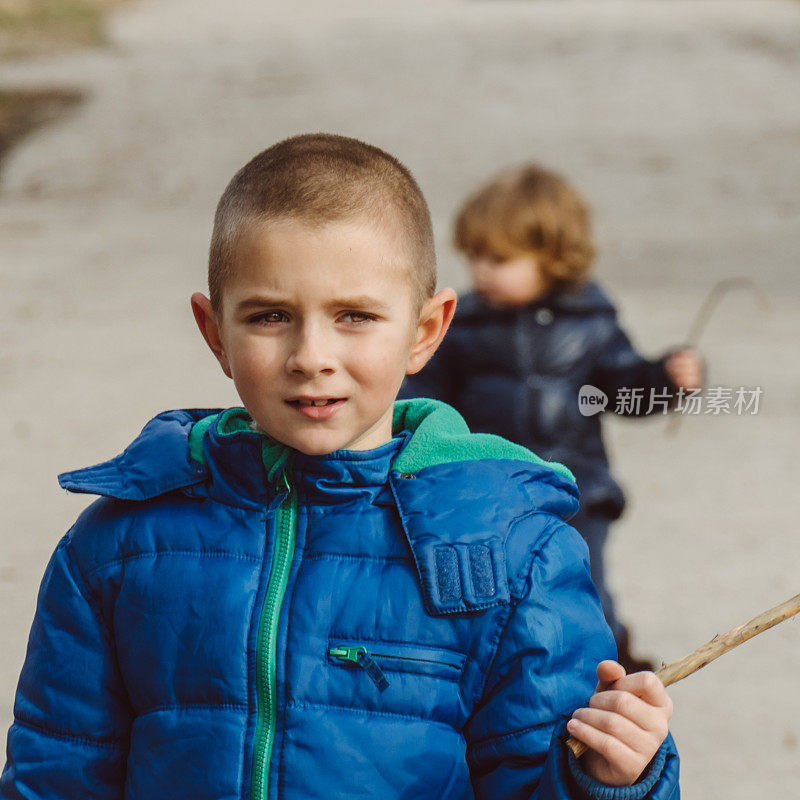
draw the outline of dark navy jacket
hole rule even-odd
[[[579,405],[579,390],[588,384],[602,391],[608,398],[607,410],[627,416],[645,416],[674,406],[676,388],[663,369],[669,353],[654,361],[639,356],[617,321],[615,308],[597,283],[589,282],[576,291],[551,293],[521,308],[493,308],[474,292],[459,298],[455,318],[434,357],[420,373],[406,378],[399,397],[429,397],[445,401],[458,409],[473,432],[489,432],[519,443],[546,459],[565,463],[575,475],[581,494],[582,511],[618,518],[625,505],[623,491],[611,475],[601,433],[600,414],[582,415]],[[625,389],[640,388],[641,403],[623,401],[636,396]],[[666,400],[650,407],[651,390]]]
[[[305,800],[366,797],[384,800],[544,800],[590,798],[678,800],[678,757],[670,736],[635,786],[615,790],[588,779],[565,746],[564,720],[594,691],[596,663],[616,653],[588,572],[588,553],[582,538],[562,520],[575,512],[579,495],[568,471],[498,437],[471,434],[457,412],[441,402],[416,400],[395,403],[394,438],[375,449],[307,456],[258,433],[244,408],[175,410],[156,415],[122,454],[103,464],[59,475],[60,485],[72,491],[100,494],[59,543],[45,571],[18,689],[0,786],[0,799]]]

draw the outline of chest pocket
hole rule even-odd
[[[319,649],[318,662],[325,670],[325,683],[332,699],[325,709],[326,718],[313,720],[314,746],[307,749],[313,754],[323,753],[330,764],[328,782],[344,797],[411,797],[429,800],[460,800],[472,796],[462,731],[469,715],[469,704],[465,699],[464,682],[474,663],[463,653],[434,644],[389,640],[392,635],[367,637],[331,634]],[[408,610],[412,623],[407,630],[434,638],[437,632],[412,625],[426,616],[419,602],[410,601]],[[457,617],[442,619],[442,634]],[[320,729],[325,737],[322,751],[319,743]],[[314,771],[319,765],[309,760],[309,767]]]
[[[324,655],[331,691],[340,696],[348,707],[383,716],[393,716],[442,723],[459,730],[468,716],[468,706],[465,673],[472,671],[466,654],[436,646],[414,642],[403,642],[342,636],[330,636]]]
[[[494,644],[492,640],[509,610],[507,577],[492,559],[492,550],[488,544],[472,542],[448,544],[432,538],[425,547],[415,549],[418,574],[407,570],[404,582],[395,584],[396,590],[386,595],[405,599],[391,603],[391,612],[373,611],[379,623],[332,630],[317,658],[324,661],[329,689],[336,702],[369,713],[442,723],[461,731],[484,682],[486,663]]]
[[[454,681],[460,681],[467,658],[464,654],[445,649],[404,643],[372,641],[335,640],[328,648],[328,657],[332,662],[364,673],[375,685],[379,692],[383,692],[389,688],[394,673],[409,673],[434,676]]]

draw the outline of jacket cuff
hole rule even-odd
[[[567,749],[568,767],[576,784],[586,796],[592,800],[641,800],[647,796],[660,778],[664,768],[668,746],[665,740],[637,782],[629,786],[611,786],[598,781],[584,772],[571,750]]]

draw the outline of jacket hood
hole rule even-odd
[[[571,290],[552,291],[517,310],[523,310],[545,306],[565,312],[580,314],[605,312],[614,315],[616,311],[612,302],[602,288],[595,282],[589,281]],[[459,297],[456,313],[460,318],[481,317],[494,314],[504,316],[508,314],[508,309],[491,307],[477,292],[468,292]]]
[[[242,406],[226,409],[181,409],[165,411],[152,418],[124,451],[106,462],[58,474],[59,485],[71,491],[96,494],[128,500],[145,500],[166,492],[200,483],[232,464],[225,451],[233,444],[247,442],[252,446],[235,448],[236,472],[266,470],[266,481],[272,485],[278,481],[283,469],[298,452],[258,430],[248,412]],[[462,416],[447,403],[427,398],[397,400],[394,405],[393,434],[408,429],[413,433],[392,464],[393,471],[408,475],[442,464],[487,459],[515,460],[527,463],[539,474],[555,473],[554,483],[565,488],[575,482],[572,472],[561,463],[545,461],[526,448],[496,435],[470,432]],[[313,458],[299,453],[303,459]]]
[[[208,473],[206,466],[192,457],[189,445],[189,434],[194,423],[211,413],[214,409],[182,409],[162,412],[150,420],[138,435],[122,453],[107,461],[91,466],[58,474],[58,481],[62,488],[78,493],[89,493],[126,500],[142,501],[178,488],[186,487],[206,480]]]
[[[393,434],[411,431],[390,466],[389,481],[403,528],[414,557],[429,613],[444,614],[472,611],[508,602],[510,594],[519,589],[519,563],[524,563],[531,543],[512,535],[518,521],[533,514],[551,514],[566,520],[577,512],[579,493],[571,472],[561,464],[545,461],[527,449],[493,434],[471,434],[461,414],[444,402],[426,398],[417,398],[394,403]],[[233,506],[262,510],[277,498],[286,467],[332,456],[308,456],[284,445],[258,429],[245,408],[237,407],[226,409],[185,409],[166,411],[151,419],[124,452],[107,462],[58,475],[59,484],[67,490],[132,501],[142,501],[179,489],[190,495],[206,495]],[[441,591],[455,572],[473,576],[456,594]],[[473,592],[482,583],[492,589],[488,596]],[[464,470],[464,462],[472,462],[470,470]]]

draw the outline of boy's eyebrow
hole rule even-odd
[[[330,301],[327,305],[332,306],[357,307],[360,308],[371,308],[386,311],[390,310],[390,306],[382,301],[367,295],[360,295],[348,298],[337,298]]]
[[[391,307],[382,301],[367,295],[359,295],[347,298],[334,298],[326,303],[326,307],[345,307],[368,308],[385,311],[389,311]],[[283,298],[259,295],[244,300],[236,306],[236,311],[241,312],[253,308],[268,306],[289,306],[293,304]]]

